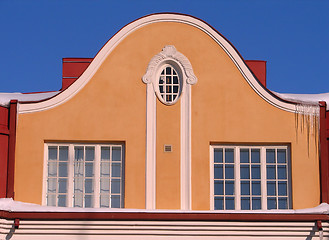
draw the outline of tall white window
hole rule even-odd
[[[124,146],[120,144],[46,144],[46,156],[47,164],[45,188],[45,201],[47,206],[78,207],[83,207],[120,208],[124,206],[123,200],[124,178]]]
[[[219,210],[249,210],[272,209],[287,209],[291,208],[289,158],[289,150],[287,146],[221,146],[213,145],[211,148],[211,203],[212,209]]]

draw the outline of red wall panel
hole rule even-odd
[[[7,170],[8,164],[7,166],[8,156],[8,135],[4,135],[0,134],[0,198],[2,198],[6,197],[7,179]]]
[[[8,158],[8,142],[9,138],[8,121],[9,117],[8,116],[8,112],[9,112],[7,108],[0,106],[0,198],[6,197],[7,179]]]

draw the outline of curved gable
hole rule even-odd
[[[116,47],[119,44],[129,35],[138,29],[150,24],[164,22],[175,22],[189,25],[199,29],[213,39],[227,54],[238,69],[244,78],[256,93],[269,103],[278,108],[291,112],[296,112],[295,104],[282,101],[273,95],[260,84],[251,72],[240,55],[232,45],[220,34],[214,29],[206,23],[196,18],[185,15],[164,13],[166,14],[156,14],[147,16],[137,20],[125,26],[106,43],[96,56],[84,73],[67,89],[50,99],[41,102],[31,103],[19,103],[19,113],[25,113],[41,111],[53,108],[67,101],[77,94],[91,79],[107,57]]]

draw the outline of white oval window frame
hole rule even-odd
[[[154,84],[157,97],[159,100],[161,102],[166,105],[174,105],[179,99],[182,93],[183,86],[184,82],[184,79],[181,68],[178,63],[168,60],[170,61],[165,61],[161,63],[158,67],[157,72],[156,70],[156,75],[155,80],[156,78],[156,83]],[[174,101],[168,102],[164,97],[163,99],[162,94],[160,91],[160,87],[159,83],[161,74],[162,71],[166,69],[166,67],[170,67],[173,68],[176,72],[178,76],[179,89],[177,93],[177,96]]]
[[[159,101],[168,106],[175,104],[181,97],[184,93],[185,89],[187,85],[193,85],[197,83],[197,78],[194,74],[191,63],[189,61],[183,54],[177,51],[173,45],[166,45],[161,52],[153,56],[147,67],[146,73],[142,78],[142,80],[145,84],[152,85],[153,90]],[[176,99],[172,102],[166,102],[161,96],[159,89],[159,78],[163,69],[165,65],[169,65],[174,68],[177,73],[179,77],[180,87],[179,94]]]

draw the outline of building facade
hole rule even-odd
[[[323,221],[327,223],[327,215],[310,211],[305,214],[298,214],[299,209],[313,208],[328,200],[328,155],[327,114],[325,101],[311,102],[286,100],[266,88],[266,61],[245,61],[231,43],[205,22],[190,16],[175,14],[154,14],[139,19],[127,25],[109,40],[93,59],[72,58],[63,60],[63,86],[61,91],[45,94],[29,94],[28,99],[23,96],[8,95],[1,109],[1,179],[0,196],[22,202],[48,206],[37,210],[2,210],[2,219],[9,227],[23,219],[53,226],[53,221],[68,220],[63,226],[86,220],[92,221],[117,220],[146,221],[150,219],[156,225],[168,220],[181,219],[180,225],[190,221],[198,221],[197,227],[207,223],[224,225],[223,230],[213,230],[217,233],[208,237],[234,237],[235,230],[227,230],[226,223],[232,221],[234,226],[244,225],[250,220],[255,228],[264,226],[260,222],[264,221],[274,227],[273,221],[293,221],[295,227],[308,224],[303,234],[294,232],[301,238],[318,236]],[[105,233],[98,235],[101,231],[90,234],[105,237],[109,234],[116,239],[119,235]],[[158,233],[148,237],[176,237]],[[139,238],[130,229],[127,238]],[[204,235],[184,234],[180,236],[196,238]],[[125,209],[142,209],[140,215]],[[17,239],[26,235],[18,234],[21,228],[17,226]],[[246,233],[235,236],[252,237]],[[270,233],[263,229],[263,237]],[[288,237],[283,233],[275,237]],[[54,207],[63,210],[46,210]],[[16,235],[12,230],[13,240]]]

